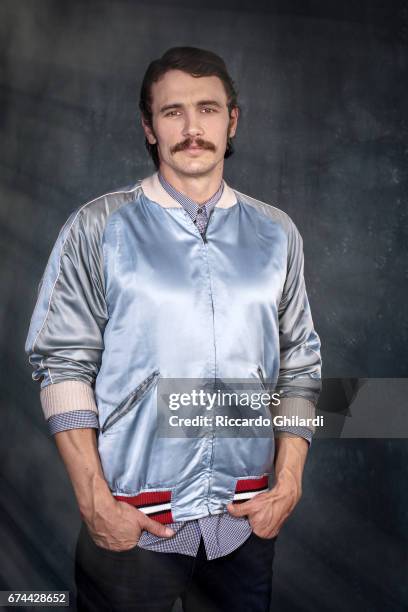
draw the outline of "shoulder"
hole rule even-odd
[[[84,238],[101,237],[110,216],[125,205],[135,201],[141,192],[141,179],[134,184],[120,187],[111,190],[79,205],[72,211],[59,232],[59,242],[65,243],[72,238],[76,238],[78,234],[82,234]]]
[[[283,230],[288,236],[299,233],[295,224],[288,214],[277,206],[265,202],[238,191],[234,189],[237,199],[242,205],[250,207],[259,214],[262,215],[273,222],[280,225]]]
[[[84,203],[76,208],[71,215],[71,217],[76,217],[81,219],[83,223],[87,223],[94,224],[98,222],[106,222],[107,218],[117,210],[123,206],[134,201],[141,191],[140,185],[142,180],[138,180],[135,184],[117,188],[96,197]]]

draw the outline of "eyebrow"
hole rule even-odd
[[[201,100],[196,103],[196,106],[206,106],[204,105],[211,106],[209,105],[214,106],[221,109],[223,107],[220,103],[215,100]],[[170,104],[165,105],[159,109],[159,113],[163,113],[167,111],[167,110],[181,108],[182,108],[184,104],[175,102]]]

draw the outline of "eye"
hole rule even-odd
[[[165,114],[166,117],[176,116],[176,115],[181,112],[177,110],[172,110],[174,111],[170,111]]]
[[[211,113],[216,112],[215,109],[214,109],[210,107],[203,107],[202,111],[203,109],[203,111]]]

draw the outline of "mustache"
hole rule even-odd
[[[175,153],[179,151],[183,151],[185,149],[190,147],[193,143],[199,147],[205,149],[215,151],[216,149],[214,144],[208,141],[206,141],[200,138],[192,139],[193,138],[188,138],[182,142],[175,145],[171,149],[171,153]]]

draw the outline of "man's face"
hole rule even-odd
[[[178,70],[170,70],[160,80],[152,85],[152,130],[142,118],[143,128],[150,144],[157,143],[161,166],[166,165],[179,174],[194,176],[209,174],[218,165],[223,165],[228,136],[235,136],[238,114],[238,108],[233,109],[231,118],[228,113],[227,96],[222,81],[215,76],[197,78]]]

